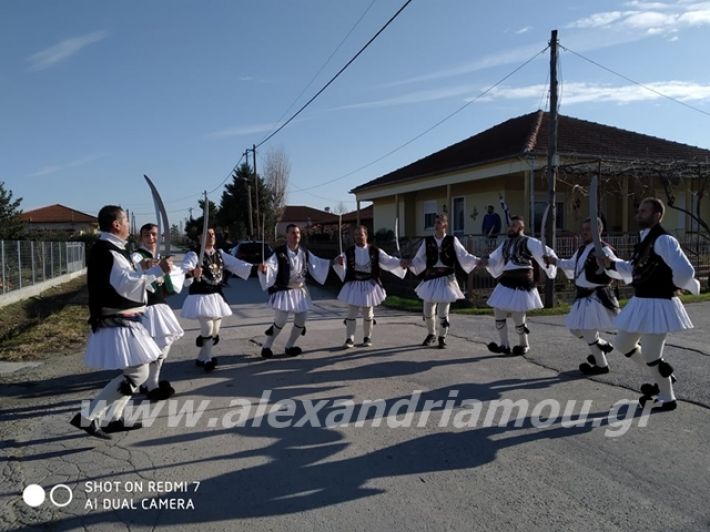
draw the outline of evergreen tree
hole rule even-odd
[[[20,218],[21,209],[19,208],[22,198],[13,199],[13,192],[5,188],[5,183],[0,181],[0,239],[19,239],[23,236],[24,230],[24,225]]]

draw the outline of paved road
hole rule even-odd
[[[420,348],[425,331],[420,316],[380,309],[373,347],[341,351],[343,306],[323,290],[313,290],[315,303],[301,357],[262,360],[257,353],[272,316],[255,281],[232,280],[228,293],[235,314],[224,323],[217,370],[209,375],[194,366],[196,322],[183,321],[187,335],[174,348],[164,370],[179,394],[154,415],[153,425],[104,442],[85,437],[67,423],[83,399],[91,398],[113,373],[86,371],[78,354],[2,377],[0,424],[4,457],[0,493],[0,528],[10,530],[46,529],[143,530],[170,526],[177,530],[660,530],[709,530],[710,520],[707,498],[710,491],[710,424],[708,303],[687,306],[696,330],[669,338],[668,359],[676,366],[681,404],[676,412],[648,415],[622,407],[613,419],[608,413],[620,401],[636,399],[641,376],[635,365],[613,352],[611,374],[590,380],[574,371],[584,354],[556,316],[530,319],[532,350],[525,358],[494,356],[484,348],[495,333],[491,317],[453,316],[448,350]],[[26,505],[18,495],[31,482],[52,489],[56,504],[70,503],[60,509],[48,500],[36,509]],[[203,415],[177,420],[174,412],[191,408]],[[285,334],[276,341],[276,353],[285,340]]]

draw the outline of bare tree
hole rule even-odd
[[[291,169],[291,164],[283,148],[280,147],[276,148],[270,148],[266,155],[264,175],[266,184],[273,196],[273,205],[277,220],[280,219],[286,204],[288,182]]]

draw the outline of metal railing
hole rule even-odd
[[[39,283],[69,273],[79,271],[85,267],[85,244],[81,242],[52,242],[0,240],[0,295]]]

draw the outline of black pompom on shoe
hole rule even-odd
[[[436,336],[431,334],[428,334],[422,343],[422,346],[433,346],[436,341]]]
[[[610,371],[608,366],[604,367],[600,367],[595,365],[591,365],[587,363],[583,363],[579,365],[579,370],[585,375],[595,375],[606,374]]]
[[[299,355],[303,352],[301,348],[297,346],[293,346],[285,349],[285,354],[289,357],[294,357]]]
[[[261,357],[265,359],[269,359],[273,357],[273,353],[271,349],[269,348],[262,348],[261,353]]]
[[[98,424],[95,420],[91,421],[88,425],[84,426],[82,424],[82,419],[80,414],[76,414],[71,420],[70,423],[71,425],[84,431],[89,435],[96,437],[100,439],[108,440],[112,439],[111,435],[106,433]]]

